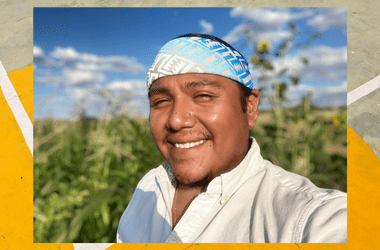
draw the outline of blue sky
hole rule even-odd
[[[301,97],[309,91],[313,93],[313,103],[321,107],[336,107],[346,105],[347,73],[347,12],[346,8],[34,8],[34,120],[49,117],[60,119],[70,119],[77,114],[79,105],[84,107],[90,116],[104,115],[107,110],[107,100],[98,93],[108,93],[108,99],[126,103],[130,115],[147,117],[149,113],[149,106],[145,81],[147,72],[161,46],[176,36],[188,33],[204,33],[216,36],[226,41],[241,52],[248,60],[252,55],[252,48],[262,39],[269,40],[272,47],[276,47],[280,41],[289,35],[288,22],[296,22],[300,35],[292,43],[288,54],[280,60],[273,57],[274,72],[279,72],[285,65],[291,71],[299,73],[301,82],[296,86],[291,86],[287,92],[289,106],[298,104]],[[321,32],[321,37],[315,40],[304,51],[302,46],[315,32]],[[307,57],[310,63],[304,67],[297,62],[300,57]],[[263,98],[259,107],[263,110],[268,109],[271,105]],[[252,37],[248,47],[244,35],[244,30],[248,30]],[[251,71],[253,79],[257,79],[259,71],[252,66]]]

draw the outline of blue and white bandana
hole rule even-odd
[[[148,90],[154,81],[162,77],[181,74],[194,73],[205,73],[223,76],[239,82],[252,90],[253,86],[251,79],[248,64],[244,58],[238,52],[219,42],[210,39],[199,37],[180,37],[170,41],[162,47],[157,55],[153,64],[148,72],[147,79],[147,84]]]

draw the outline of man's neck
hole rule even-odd
[[[177,180],[175,180],[175,193],[173,201],[172,210],[172,228],[174,228],[188,208],[193,200],[202,192],[206,191],[207,187],[211,180],[204,180],[188,185],[181,183]],[[248,148],[243,158],[244,159],[250,148],[253,140],[249,138]]]
[[[183,215],[184,214],[191,203],[207,186],[206,187],[198,186],[187,186],[179,184],[180,185],[177,184],[173,201],[172,210],[172,228],[174,228]]]

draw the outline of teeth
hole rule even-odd
[[[175,143],[175,147],[180,148],[190,148],[203,143],[207,140],[200,140],[200,141],[188,143],[183,144]]]

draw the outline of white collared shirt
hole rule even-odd
[[[121,218],[117,233],[117,243],[147,243],[151,242],[174,243],[204,242],[209,243],[292,243],[311,242],[320,243],[343,243],[347,241],[347,193],[335,190],[329,190],[318,188],[306,178],[286,171],[261,158],[259,146],[253,137],[253,142],[246,156],[236,168],[213,179],[209,184],[206,191],[198,195],[192,202],[174,229],[172,231],[172,222],[171,211],[175,190],[172,181],[174,177],[169,164],[165,163],[147,173],[139,183],[129,204]]]

